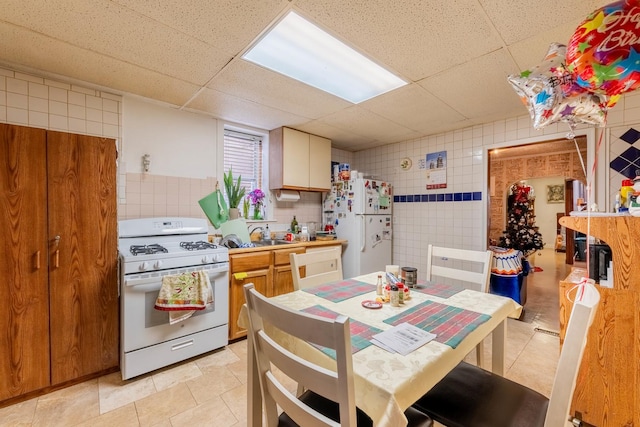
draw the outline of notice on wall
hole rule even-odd
[[[447,187],[446,174],[446,151],[439,152],[431,153],[426,154],[426,189],[439,189]]]

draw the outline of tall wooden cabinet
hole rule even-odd
[[[640,218],[626,216],[614,217],[594,217],[590,219],[589,234],[604,241],[611,248],[613,261],[613,288],[597,287],[602,299],[590,330],[571,408],[571,414],[577,414],[580,419],[589,424],[600,427],[640,426],[640,270],[637,265],[640,258]],[[560,331],[562,344],[572,305],[565,293],[575,286],[571,275],[567,280],[560,282]],[[563,217],[559,223],[569,229],[587,234],[587,217]]]
[[[34,391],[61,384],[118,366],[117,214],[116,209],[116,148],[114,140],[0,124],[0,258],[0,293],[4,301],[0,321],[0,402]]]

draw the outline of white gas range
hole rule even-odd
[[[119,221],[119,242],[121,277],[121,372],[124,380],[224,346],[228,343],[228,286],[229,256],[226,248],[209,243],[207,223],[205,219],[168,217],[135,219]],[[156,310],[154,306],[164,276],[181,274],[195,271],[206,271],[214,292],[214,303],[205,309],[197,311],[190,318],[170,326],[168,312]]]

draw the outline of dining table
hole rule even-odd
[[[275,296],[272,301],[292,309],[327,317],[336,317],[339,313],[350,318],[354,382],[356,405],[372,419],[375,426],[405,426],[408,422],[403,412],[435,385],[486,337],[492,334],[491,370],[498,375],[504,375],[507,318],[519,318],[522,307],[511,298],[464,288],[458,285],[419,281],[410,291],[410,298],[397,307],[385,302],[381,308],[368,308],[364,306],[378,306],[362,302],[376,300],[376,283],[379,276],[385,277],[384,271],[367,274]],[[371,336],[406,322],[436,335],[434,339],[406,355],[384,349],[371,343]],[[254,427],[262,425],[262,400],[255,357],[249,332],[247,362],[247,426]],[[283,346],[299,356],[330,369],[335,369],[335,361],[330,351],[291,337],[280,331],[271,330],[275,337]],[[238,318],[239,327],[248,328],[246,304]]]

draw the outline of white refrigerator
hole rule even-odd
[[[389,183],[371,179],[357,177],[347,181],[339,181],[333,184],[331,190],[325,198],[324,207],[325,221],[333,225],[337,238],[349,241],[343,249],[342,261],[344,278],[348,278],[376,271],[384,271],[386,265],[391,264],[392,256],[392,203],[391,188]]]

